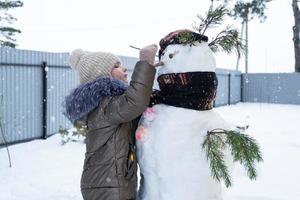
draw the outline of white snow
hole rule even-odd
[[[199,71],[204,72],[215,72],[216,66],[216,61],[214,55],[206,42],[198,43],[198,42],[193,45],[172,44],[167,46],[162,55],[161,60],[165,65],[158,70],[158,75],[173,73],[195,72]]]
[[[300,186],[299,182],[300,178],[300,133],[299,128],[300,106],[292,105],[258,104],[243,103],[235,106],[225,107],[220,107],[217,110],[225,119],[237,124],[241,124],[249,122],[250,127],[247,133],[257,139],[260,144],[264,157],[264,162],[258,165],[258,179],[255,181],[250,181],[246,176],[245,171],[241,167],[237,165],[233,174],[234,182],[234,186],[227,191],[226,200],[293,200],[300,199]]]
[[[8,168],[8,161],[6,151],[4,148],[0,149],[0,199],[3,200],[77,200],[82,199],[80,191],[80,179],[84,156],[84,145],[81,143],[69,143],[64,146],[60,145],[61,138],[58,134],[46,140],[37,140],[27,143],[14,145],[10,147],[10,151],[12,159],[12,168]]]
[[[292,105],[286,105],[241,103],[236,105],[220,107],[215,109],[224,118],[231,123],[240,125],[251,124],[248,133],[256,138],[259,142],[264,155],[264,162],[258,166],[259,175],[257,181],[250,181],[241,167],[237,165],[234,169],[233,175],[234,185],[232,188],[226,189],[225,200],[293,200],[300,199],[300,192],[299,188],[300,173],[299,169],[300,163],[300,134],[298,124],[300,113],[300,106]],[[0,151],[0,199],[7,200],[75,200],[82,199],[80,192],[80,179],[85,150],[85,146],[81,143],[68,143],[64,146],[60,145],[61,139],[60,135],[56,135],[44,140],[36,140],[31,142],[10,146],[13,167],[9,169],[6,151],[3,147]]]
[[[140,165],[140,169],[144,177],[144,181],[140,190],[142,200],[151,200],[155,199],[164,200],[183,200],[181,199],[196,200],[202,199],[209,200],[222,200],[222,195],[221,184],[217,182],[212,178],[206,156],[201,145],[208,130],[212,130],[218,128],[230,130],[231,128],[218,113],[213,110],[203,111],[198,111],[170,106],[161,104],[147,109],[142,116],[139,128],[136,132],[137,144],[137,157]]]

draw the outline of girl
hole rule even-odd
[[[79,49],[72,52],[70,58],[70,64],[72,68],[78,70],[81,84],[65,98],[65,114],[73,124],[80,120],[85,120],[87,125],[86,146],[86,151],[85,158],[81,180],[81,192],[85,200],[122,200],[135,199],[136,195],[137,177],[136,171],[137,167],[135,152],[134,135],[137,125],[136,120],[148,106],[149,102],[156,70],[154,64],[154,60],[157,49],[157,45],[151,45],[141,49],[140,54],[140,61],[136,63],[129,86],[127,86],[127,70],[123,67],[119,58],[111,53],[99,52],[86,52]]]

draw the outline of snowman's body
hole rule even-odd
[[[212,178],[207,159],[202,147],[203,140],[208,131],[217,128],[229,129],[231,127],[213,109],[204,111],[175,107],[162,104],[158,104],[153,107],[146,110],[143,115],[138,129],[136,133],[137,145],[137,155],[141,173],[143,177],[139,191],[140,199],[147,200],[222,200],[221,184]],[[215,72],[215,61],[212,53],[207,44],[204,42],[193,46],[187,45],[170,45],[165,49],[164,54],[160,60],[164,62],[164,66],[160,69],[159,74],[191,72]]]

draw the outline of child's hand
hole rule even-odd
[[[148,46],[143,47],[140,51],[140,60],[143,61],[147,61],[149,64],[154,65],[155,56],[158,48],[157,45],[153,44]]]

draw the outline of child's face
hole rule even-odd
[[[127,73],[127,69],[124,67],[119,63],[118,62],[112,70],[111,73],[112,77],[117,79],[120,80],[121,80],[127,83],[128,82],[127,78],[128,74]]]

